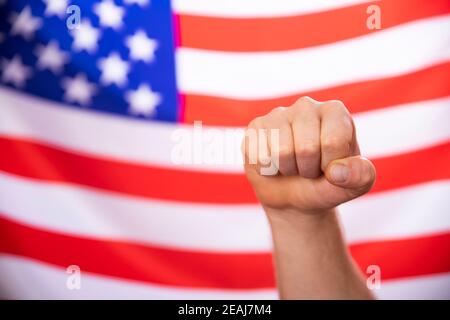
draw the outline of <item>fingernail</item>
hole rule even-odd
[[[333,180],[334,181],[338,183],[342,183],[346,181],[348,177],[349,173],[347,166],[340,164],[336,164],[332,166],[331,171],[331,177]]]

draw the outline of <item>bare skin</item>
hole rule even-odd
[[[274,255],[279,292],[281,299],[370,299],[374,297],[366,286],[364,278],[352,259],[343,239],[337,216],[337,206],[365,194],[371,189],[376,177],[375,168],[371,162],[361,156],[352,119],[348,111],[340,101],[319,102],[304,96],[290,107],[275,109],[265,116],[256,118],[249,124],[247,134],[243,144],[243,152],[245,156],[245,170],[247,177],[264,209],[270,223],[274,244]],[[279,129],[279,141],[273,139],[268,130],[262,131],[267,133],[257,136],[257,163],[249,161],[254,159],[254,150],[249,132],[255,129]],[[279,161],[275,168],[279,170],[276,175],[266,175],[262,173],[261,168],[267,168],[267,161],[277,156]]]

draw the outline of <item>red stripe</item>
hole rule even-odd
[[[256,203],[257,201],[249,184],[243,174],[220,173],[182,170],[126,163],[79,154],[33,142],[5,137],[0,137],[0,149],[5,156],[0,157],[0,170],[14,174],[31,178],[59,182],[75,184],[138,196],[175,201],[206,203]],[[374,159],[378,178],[372,192],[383,191],[429,181],[450,178],[450,142],[413,152],[384,158]]]
[[[375,242],[375,243],[352,245],[350,248],[352,255],[358,263],[361,269],[365,271],[369,265],[376,265],[380,267],[382,279],[391,279],[438,273],[442,273],[450,271],[450,233],[444,233],[437,235],[408,239],[384,241]],[[407,219],[408,214],[406,211],[404,217]]]
[[[211,17],[183,14],[179,16],[181,39],[181,46],[186,47],[212,50],[245,52],[252,51],[272,51],[296,49],[324,44],[356,37],[376,32],[376,30],[369,30],[366,23],[369,16],[365,11],[370,4],[375,4],[381,8],[381,31],[386,29],[404,23],[428,17],[450,13],[450,6],[447,0],[435,0],[431,1],[419,0],[391,0],[389,1],[378,1],[317,13],[303,15],[274,18],[233,18]]]
[[[58,233],[44,231],[19,224],[6,219],[0,218],[0,252],[24,256],[60,266],[66,267],[72,264],[78,265],[82,271],[153,283],[191,287],[220,287],[237,288],[270,287],[274,286],[272,267],[267,254],[227,254],[183,251],[172,249],[154,247],[116,241],[98,240],[71,236]]]
[[[261,100],[240,100],[208,96],[189,94],[185,96],[184,122],[191,123],[202,120],[204,125],[221,126],[245,126],[254,118],[265,114],[275,107],[280,106],[288,106],[294,103],[298,97],[307,95],[321,101],[336,99],[342,100],[352,113],[362,112],[396,105],[445,97],[450,95],[450,62],[440,64],[409,74],[393,77],[343,85],[315,91],[301,93],[285,97]]]
[[[272,261],[270,253],[220,253],[177,250],[116,241],[77,237],[38,229],[20,224],[4,218],[0,218],[0,252],[26,257],[64,267],[74,264],[79,266],[83,272],[89,272],[121,278],[160,284],[187,287],[242,289],[269,288],[274,287]],[[369,264],[381,266],[382,280],[446,272],[450,271],[450,233],[445,234],[400,240],[372,242],[351,246],[350,251],[364,271]]]
[[[373,162],[377,171],[377,180],[371,192],[376,192],[399,188],[434,180],[446,179],[450,179],[450,140],[449,142],[435,146],[409,153],[402,154],[389,157],[374,159]]]
[[[182,201],[206,203],[255,203],[256,199],[252,190],[242,174],[219,173],[211,173],[173,169],[155,166],[147,166],[123,162],[81,154],[29,141],[4,137],[0,136],[0,149],[5,156],[0,157],[0,170],[30,178],[82,185],[137,196],[178,201]]]

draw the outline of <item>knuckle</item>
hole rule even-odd
[[[264,117],[263,116],[259,116],[250,121],[249,125],[248,123],[248,128],[258,128],[263,126],[264,121]]]
[[[316,102],[315,100],[308,96],[303,96],[299,98],[298,98],[296,102],[296,103],[303,104],[315,104]]]
[[[349,112],[344,103],[340,100],[329,100],[322,104],[322,108],[334,110],[341,111],[344,113],[349,114]]]
[[[281,116],[285,114],[287,108],[282,106],[278,106],[280,107],[273,108],[269,113],[271,115],[279,115]]]
[[[312,109],[318,104],[318,102],[307,96],[303,96],[296,100],[296,102],[291,107],[297,110]]]
[[[345,113],[341,115],[337,118],[337,119],[342,129],[342,134],[346,135],[350,139],[353,134],[354,129],[354,125],[352,117],[349,114]]]
[[[286,107],[279,107],[272,109],[266,116],[269,122],[270,121],[272,124],[273,125],[279,125],[279,124],[288,120],[288,111]]]
[[[345,104],[340,100],[330,100],[325,103],[327,104],[331,107],[341,109],[346,109]]]

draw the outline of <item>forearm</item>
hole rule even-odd
[[[278,287],[281,299],[367,299],[374,298],[366,286],[363,276],[351,257],[343,239],[338,220],[335,210],[311,214],[285,210],[266,209],[272,231],[274,246],[274,255]]]

